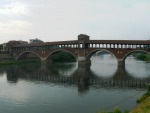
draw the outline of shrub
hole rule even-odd
[[[115,108],[114,111],[114,113],[121,113],[121,110],[119,108]]]
[[[124,113],[129,113],[129,111],[127,110],[125,110]]]
[[[150,96],[149,92],[146,92],[143,96],[138,99],[137,98],[137,103],[141,103],[142,102],[147,98]]]
[[[148,90],[150,93],[150,84],[148,84]]]

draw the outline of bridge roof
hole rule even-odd
[[[150,44],[150,40],[88,40],[90,41],[85,41],[85,43],[90,44],[147,44],[145,45]],[[22,44],[18,44],[13,47],[26,47],[35,46],[39,46],[54,45],[61,45],[74,44],[78,44],[78,40],[72,40],[70,41],[65,41],[51,42],[42,42],[36,43]]]
[[[51,42],[44,42],[34,43],[24,44],[20,44],[13,46],[16,47],[23,47],[36,46],[40,46],[53,45],[58,45],[71,44],[76,44],[79,42],[77,40],[74,40],[70,41],[65,41]]]
[[[150,40],[88,40],[90,41],[86,43],[100,44],[150,44]]]

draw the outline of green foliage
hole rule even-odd
[[[150,84],[148,84],[148,92],[150,92]]]
[[[96,112],[99,113],[113,113],[113,112],[101,111]]]
[[[4,46],[0,45],[0,51],[4,48],[2,47]]]
[[[113,113],[122,113],[120,109],[118,107],[116,108],[115,108]]]
[[[96,112],[99,113],[130,113],[128,112],[130,111],[126,110],[123,112],[117,107],[116,107],[113,112],[101,111]]]
[[[129,113],[129,111],[127,110],[125,110],[124,113]]]
[[[67,52],[60,52],[56,54],[55,53],[52,57],[52,60],[55,61],[62,62],[67,61],[72,62],[77,60],[74,58],[74,56]]]
[[[133,110],[129,113],[150,113],[150,98],[148,98],[138,106]]]
[[[5,65],[19,64],[32,63],[39,62],[39,60],[35,59],[36,60],[31,59],[33,60],[29,59],[31,60],[18,60],[6,61],[2,61],[0,62],[0,66]]]
[[[150,61],[150,55],[142,53],[137,54],[135,55],[136,59],[144,61]]]
[[[141,103],[142,102],[150,96],[150,92],[148,92],[150,91],[146,92],[143,96],[138,99],[137,98],[137,103]]]

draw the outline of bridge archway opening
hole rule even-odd
[[[150,76],[149,73],[150,73],[149,69],[150,67],[150,63],[147,61],[150,61],[150,53],[148,51],[140,50],[134,50],[136,51],[132,51],[126,54],[123,60],[124,60],[125,64],[125,69],[129,74],[131,77],[138,78],[142,78],[140,79],[146,78]]]
[[[27,51],[22,53],[17,57],[17,60],[25,60],[36,61],[40,61],[41,59],[37,54],[31,51]]]
[[[90,60],[91,62],[91,64],[90,69],[93,74],[94,75],[101,78],[111,78],[116,72],[118,67],[117,62],[118,64],[116,56],[114,54],[107,50],[94,50],[96,51],[92,51],[87,57],[86,60]]]
[[[136,59],[138,62],[138,60],[141,61],[146,61],[150,60],[150,53],[148,51],[140,50],[136,50],[132,51],[126,54],[124,58],[123,57],[123,61],[127,62],[127,60],[132,59]]]
[[[116,60],[117,63],[117,58],[113,53],[109,51],[104,49],[105,50],[101,50],[97,49],[99,50],[95,50],[91,52],[87,55],[86,60],[92,60],[94,56],[95,57],[99,57],[104,58],[109,56],[111,60],[112,57],[115,61]],[[102,59],[101,58],[101,60],[102,60]]]
[[[65,50],[58,50],[54,51],[48,55],[47,60],[46,58],[47,61],[58,62],[63,62],[61,63],[66,62],[77,62],[77,58],[70,52]]]

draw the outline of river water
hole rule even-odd
[[[146,85],[150,80],[150,63],[142,61],[138,61],[131,57],[127,57],[125,67],[118,67],[116,59],[112,55],[108,55],[94,56],[90,59],[92,60],[91,65],[87,66],[80,66],[76,63],[58,63],[50,64],[46,63],[36,64],[27,64],[19,65],[1,66],[0,69],[0,113],[95,113],[99,110],[105,110],[110,111],[117,107],[118,107],[122,110],[130,110],[137,106],[136,99],[146,92]]]

